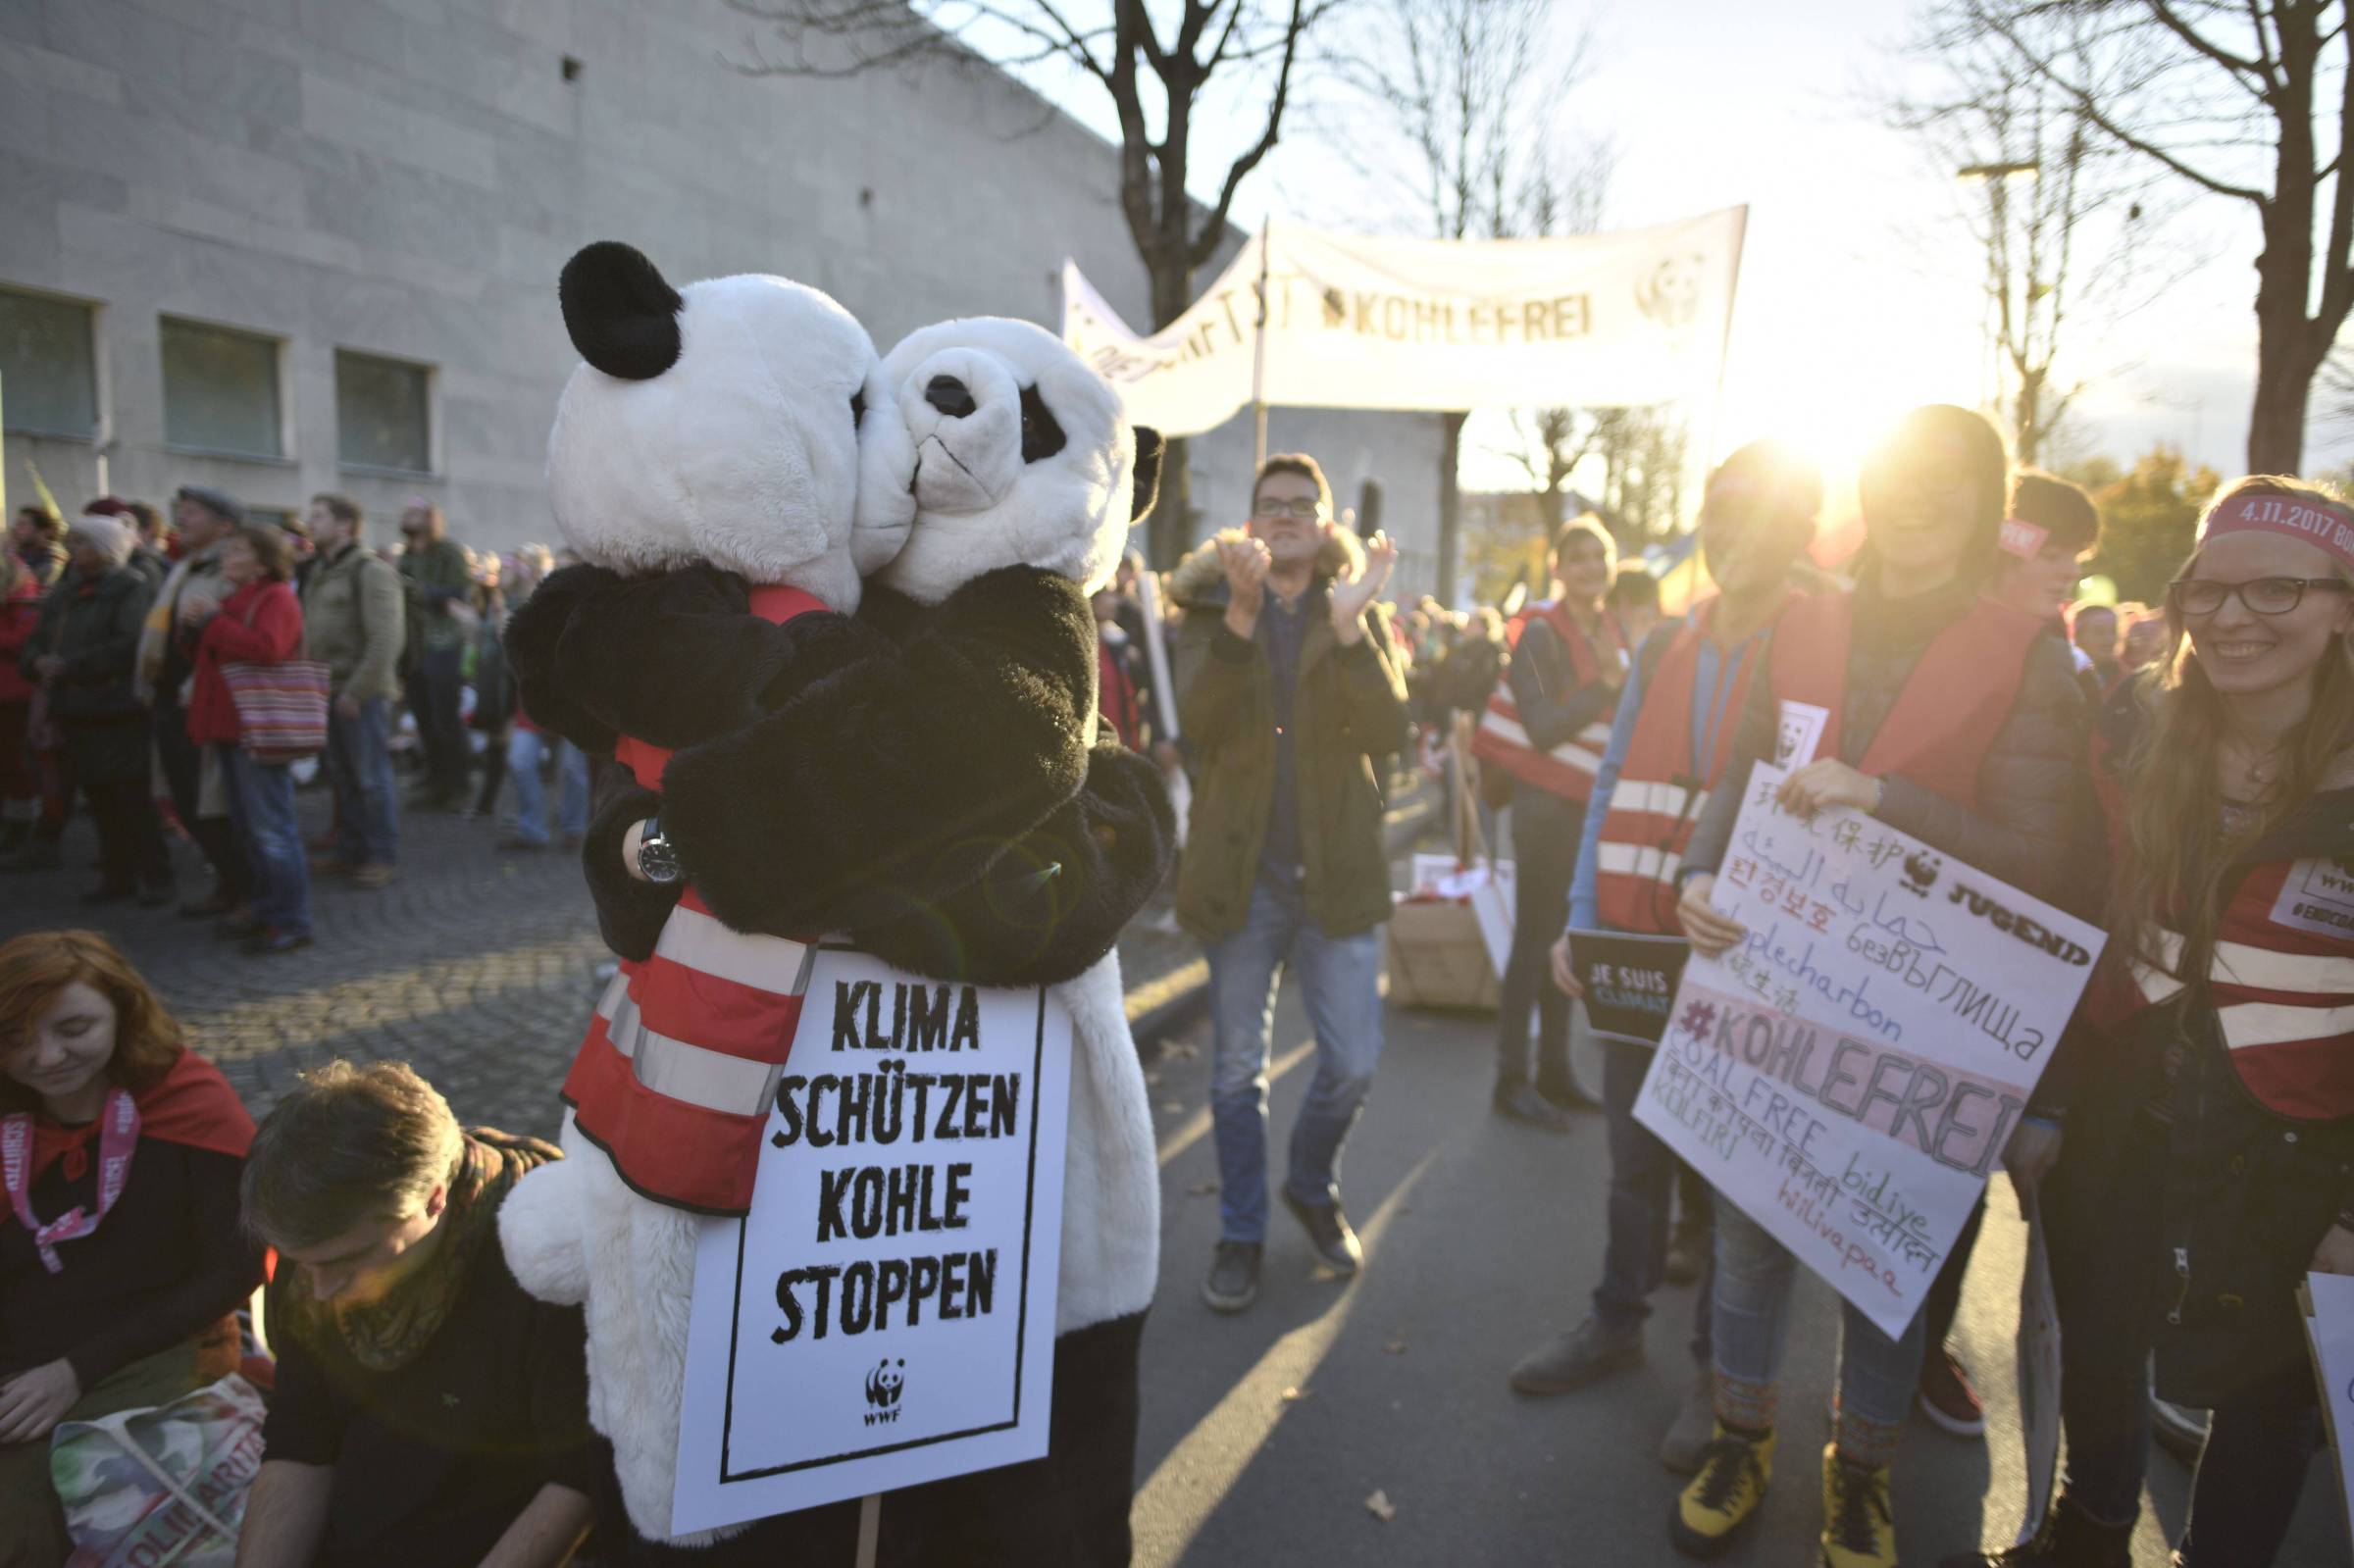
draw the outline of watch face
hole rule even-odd
[[[674,849],[667,837],[656,835],[641,840],[639,857],[640,869],[648,880],[657,884],[669,884],[682,880],[683,870]]]

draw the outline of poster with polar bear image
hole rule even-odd
[[[1071,1016],[1048,988],[998,989],[922,980],[846,946],[828,944],[816,956],[794,1040],[770,1112],[748,1217],[704,1222],[697,1253],[672,1520],[674,1534],[725,1526],[1041,1457],[1048,1448],[1072,1043]]]

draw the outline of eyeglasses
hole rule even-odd
[[[2250,613],[2268,616],[2283,615],[2295,610],[2308,590],[2348,592],[2349,584],[2341,579],[2270,577],[2232,583],[2203,579],[2178,579],[2168,585],[2169,602],[2182,615],[2206,617],[2219,613],[2229,599],[2236,597]]]
[[[1287,501],[1260,501],[1255,506],[1254,515],[1257,520],[1272,521],[1288,518],[1305,521],[1317,518],[1323,510],[1321,501],[1314,499]]]

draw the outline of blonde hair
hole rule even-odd
[[[2182,975],[2204,973],[2216,936],[2223,877],[2239,850],[2276,826],[2318,791],[2354,733],[2354,640],[2340,635],[2336,652],[2319,663],[2311,710],[2284,740],[2286,766],[2277,785],[2237,833],[2222,832],[2223,795],[2217,779],[2226,699],[2216,691],[2196,657],[2182,615],[2168,596],[2163,609],[2169,641],[2164,656],[2135,678],[2134,697],[2151,719],[2124,766],[2124,849],[2113,894],[2111,927],[2133,956]],[[2345,504],[2328,489],[2280,476],[2249,476],[2220,490],[2201,517],[2201,531],[2216,510],[2246,494],[2277,495],[2335,505]],[[2167,927],[2178,931],[2186,942],[2177,964],[2164,965],[2157,934]],[[2354,585],[2354,573],[2333,564],[2334,574]],[[2199,560],[2195,549],[2176,580]]]

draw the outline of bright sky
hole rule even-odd
[[[1754,0],[1615,1],[1589,8],[1559,0],[1561,27],[1592,16],[1597,48],[1592,74],[1561,110],[1564,127],[1608,134],[1618,149],[1605,227],[1636,227],[1746,202],[1751,210],[1716,451],[1764,433],[1796,439],[1836,468],[1901,410],[1924,401],[1979,402],[1990,389],[1975,241],[1956,215],[1985,193],[1930,167],[1915,139],[1877,124],[1858,101],[1868,84],[1885,77],[1908,12],[1893,0],[1809,0],[1803,5],[1759,6]],[[2060,379],[2094,380],[2077,402],[2086,446],[2124,461],[2162,438],[2229,474],[2242,467],[2255,340],[2252,302],[2256,217],[2245,205],[2204,196],[2169,222],[2160,241],[2189,269],[2159,297],[2120,323],[2081,324],[2064,345]],[[1399,230],[1413,215],[1384,215],[1355,224],[1345,189],[1358,177],[1305,131],[1288,139],[1244,188],[1234,217],[1252,227],[1265,211],[1326,226]],[[2307,444],[2308,468],[2347,461],[2354,439],[2318,428]],[[1465,482],[1511,486],[1516,469],[1467,453]],[[1055,93],[1092,124],[1103,124],[1085,91]],[[1210,156],[1228,149],[1202,144],[1197,189],[1212,180]],[[1239,140],[1247,128],[1235,115],[1207,118]]]

